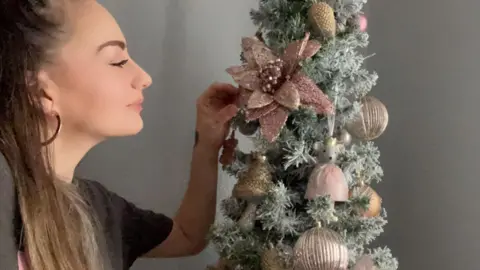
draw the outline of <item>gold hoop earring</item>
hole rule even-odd
[[[57,114],[55,115],[57,122],[57,126],[55,131],[51,138],[50,138],[46,141],[41,144],[44,146],[51,144],[54,140],[55,140],[59,133],[61,126],[61,119],[59,115]]]

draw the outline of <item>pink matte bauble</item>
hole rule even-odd
[[[354,267],[353,270],[377,270],[377,268],[374,263],[373,259],[369,256],[367,255],[363,255],[357,262]]]
[[[359,18],[359,23],[360,29],[362,32],[366,31],[368,22],[367,23],[367,19],[366,16],[362,15]]]
[[[325,164],[318,164],[314,169],[311,174],[308,182],[306,191],[305,196],[306,199],[312,200],[317,197],[322,196],[329,195],[333,201],[338,202],[343,202],[348,200],[349,196],[349,192],[347,183],[343,171],[336,165],[332,163]]]

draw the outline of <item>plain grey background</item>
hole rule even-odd
[[[480,79],[479,32],[480,0],[402,0],[372,0],[367,4],[371,42],[368,52],[377,54],[368,60],[368,67],[379,72],[380,80],[372,93],[387,105],[390,115],[390,123],[386,132],[377,142],[380,148],[385,175],[384,182],[376,188],[383,198],[389,216],[386,231],[377,244],[388,245],[399,260],[401,270],[479,270],[477,254],[480,250],[478,198],[479,187],[478,162],[480,130],[477,123]],[[146,92],[146,102],[144,114],[145,128],[137,137],[113,140],[93,149],[81,165],[78,172],[102,182],[115,191],[141,206],[172,214],[177,209],[187,184],[195,114],[194,103],[197,96],[213,81],[231,81],[224,71],[227,66],[239,63],[240,36],[253,34],[255,30],[247,12],[258,4],[258,0],[103,0],[106,6],[118,20],[128,40],[130,53],[153,77],[155,83]],[[196,270],[216,261],[217,255],[210,248],[195,258],[136,262],[134,269]],[[219,200],[227,196],[234,181],[220,172]]]

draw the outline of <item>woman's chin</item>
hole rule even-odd
[[[122,125],[122,127],[118,128],[114,135],[111,137],[120,137],[137,135],[138,133],[142,131],[144,125],[143,120],[139,117],[140,118],[133,120],[135,121],[125,121]]]
[[[139,119],[141,120],[134,124],[132,124],[130,125],[126,131],[125,137],[126,136],[131,136],[136,135],[143,130],[143,126],[144,126],[143,120]]]

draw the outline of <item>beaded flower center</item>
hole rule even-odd
[[[281,59],[277,59],[268,62],[267,64],[260,69],[260,78],[262,81],[262,91],[272,94],[283,84],[285,80],[288,80],[288,76],[284,76],[284,72],[285,62]]]

